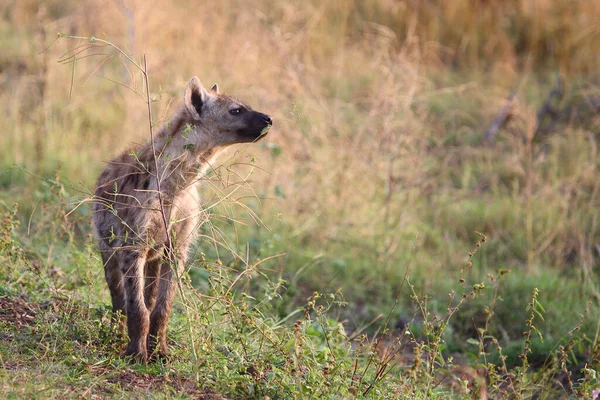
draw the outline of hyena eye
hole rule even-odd
[[[242,108],[234,108],[236,109],[232,109],[229,111],[231,115],[237,116],[237,115],[241,114],[242,110]]]

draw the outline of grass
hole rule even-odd
[[[204,254],[197,254],[184,279],[185,296],[178,301],[170,332],[172,355],[167,364],[130,365],[119,358],[126,339],[110,321],[110,309],[92,239],[68,237],[86,217],[75,218],[70,227],[62,220],[53,231],[41,226],[30,243],[19,239],[15,209],[4,214],[2,229],[2,263],[10,267],[3,270],[0,315],[4,331],[0,345],[3,372],[0,382],[6,393],[19,397],[74,397],[83,395],[121,397],[184,397],[219,398],[222,394],[233,398],[330,397],[362,396],[376,398],[393,395],[442,398],[485,393],[495,396],[542,394],[549,397],[568,393],[566,388],[557,387],[560,355],[559,344],[563,342],[565,372],[574,371],[573,388],[586,395],[596,382],[591,376],[579,381],[578,363],[591,361],[599,349],[587,334],[592,317],[577,316],[565,337],[572,341],[555,337],[545,322],[558,319],[541,304],[555,304],[540,294],[559,288],[572,294],[572,289],[561,286],[545,287],[538,278],[532,293],[511,294],[508,299],[523,299],[528,304],[500,305],[504,296],[503,285],[514,286],[504,280],[505,270],[488,283],[468,287],[464,277],[455,282],[447,312],[436,313],[442,310],[409,279],[404,285],[417,309],[403,327],[393,320],[394,309],[377,322],[377,333],[368,326],[353,331],[349,322],[338,317],[350,305],[340,292],[314,293],[286,310],[284,301],[295,283],[275,280],[257,269],[242,271]],[[470,364],[491,369],[498,380],[487,383],[483,375],[465,375],[463,367]],[[52,201],[41,205],[50,214],[64,210],[64,203]],[[456,331],[464,319],[471,319],[477,333]],[[463,348],[457,348],[455,338],[470,335]],[[484,253],[487,240],[482,239],[473,250]],[[494,339],[504,347],[502,355],[493,348]],[[535,366],[529,373],[519,355],[526,354],[527,365]],[[507,318],[502,315],[507,309],[522,311]],[[537,332],[545,338],[524,343]],[[487,309],[490,318],[476,314],[476,310]],[[489,322],[512,320],[509,326]],[[472,356],[472,361],[460,360],[460,354]],[[503,335],[515,336],[515,340],[502,340]],[[520,329],[526,329],[527,335],[511,331]],[[41,380],[31,381],[32,376],[41,376]],[[467,276],[468,265],[461,276]]]
[[[592,3],[516,2],[511,6],[485,2],[378,2],[262,2],[242,7],[233,1],[207,1],[199,10],[168,4],[131,7],[133,19],[117,4],[54,2],[21,2],[1,7],[0,106],[5,120],[1,146],[0,212],[3,216],[0,250],[0,324],[0,388],[12,397],[229,397],[233,398],[464,397],[546,397],[590,396],[598,386],[598,340],[600,233],[598,226],[598,114],[593,112],[598,96],[597,6]],[[183,84],[193,75],[236,95],[275,117],[275,127],[260,145],[238,148],[200,189],[206,207],[219,201],[243,175],[249,177],[233,199],[211,209],[211,224],[204,226],[191,258],[178,308],[169,327],[173,357],[166,365],[130,366],[118,357],[125,340],[109,325],[108,296],[89,224],[90,205],[75,206],[88,195],[104,163],[130,143],[148,140],[145,104],[137,95],[104,77],[141,87],[141,76],[129,73],[116,56],[101,65],[106,55],[79,59],[75,69],[54,62],[80,42],[58,41],[41,54],[58,32],[95,35],[117,42],[137,55],[147,53],[155,120],[166,120],[180,99]],[[551,133],[534,136],[537,114],[554,84],[556,72],[562,74],[566,88],[559,104],[562,116]],[[492,143],[484,144],[483,133],[512,92],[516,93],[510,119]],[[259,216],[264,224],[255,223],[248,210]]]

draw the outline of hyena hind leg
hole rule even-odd
[[[144,299],[146,307],[150,312],[153,309],[155,304],[158,291],[158,276],[160,269],[162,260],[160,258],[156,258],[156,259],[146,262],[144,276],[145,276],[144,291]]]

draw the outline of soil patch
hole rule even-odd
[[[20,329],[25,325],[32,325],[35,321],[35,317],[37,312],[36,307],[29,304],[19,298],[0,297],[0,322],[6,322]]]
[[[115,384],[117,383],[124,389],[130,391],[138,391],[141,389],[144,391],[161,390],[169,387],[178,393],[184,393],[193,398],[201,400],[225,400],[226,398],[208,388],[201,390],[196,387],[193,379],[179,376],[162,376],[136,372],[130,371],[121,371],[105,379],[107,382]]]

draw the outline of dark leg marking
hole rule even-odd
[[[162,259],[158,258],[151,261],[147,261],[145,267],[145,278],[144,299],[146,307],[150,312],[154,307],[158,290],[158,276]]]

